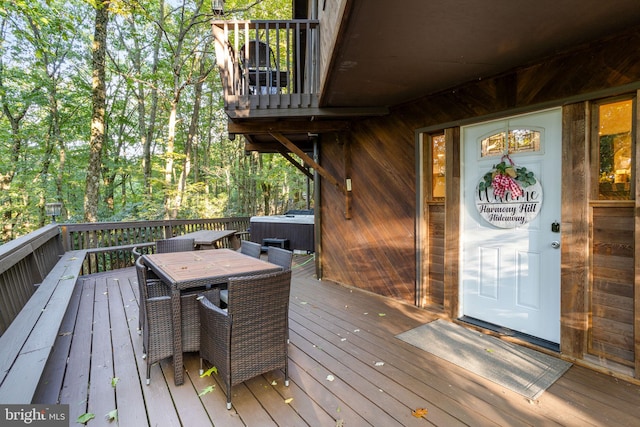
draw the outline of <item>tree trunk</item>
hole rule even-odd
[[[105,0],[97,2],[93,48],[92,105],[92,113],[89,163],[87,173],[84,206],[84,221],[89,222],[96,222],[98,218],[98,208],[102,146],[105,140],[105,110],[106,106],[105,79],[105,63],[109,0]]]

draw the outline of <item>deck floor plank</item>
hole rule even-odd
[[[466,425],[481,426],[544,425],[585,426],[640,425],[640,386],[575,365],[534,402],[395,338],[397,334],[438,318],[439,313],[414,307],[397,301],[313,278],[313,261],[297,266],[305,257],[296,255],[290,304],[289,387],[284,386],[284,373],[280,370],[265,374],[233,387],[232,409],[227,411],[225,389],[216,376],[200,378],[198,353],[185,353],[185,385],[175,387],[173,379],[172,357],[152,366],[151,385],[145,385],[146,363],[142,356],[142,337],[137,333],[138,297],[135,269],[130,268],[83,277],[79,282],[80,290],[67,315],[70,335],[57,337],[61,353],[68,352],[68,357],[51,357],[47,371],[57,372],[58,379],[42,384],[38,394],[45,403],[69,403],[72,422],[84,412],[94,412],[97,418],[88,425],[114,425],[103,418],[110,409],[119,409],[119,426],[277,426],[329,426],[426,425],[447,426]],[[410,411],[422,407],[429,411],[424,420],[413,417]],[[119,378],[116,388],[110,386],[113,375]],[[213,385],[211,392],[198,396],[207,387]]]
[[[273,393],[274,386],[269,382],[265,376],[261,375],[245,382],[247,387],[277,425],[285,425],[291,427],[302,427],[307,425],[305,421],[282,397],[279,393]]]
[[[139,375],[130,332],[130,323],[127,318],[126,307],[127,303],[126,298],[130,293],[130,289],[118,280],[111,279],[107,282],[108,288],[108,297],[111,326],[111,336],[112,340],[114,376],[116,379],[114,387],[118,420],[122,425],[141,426],[148,424],[148,419],[146,413]]]
[[[290,357],[289,372],[291,380],[307,396],[299,395],[295,400],[306,399],[310,399],[325,410],[324,414],[316,415],[309,420],[309,425],[326,425],[324,424],[313,424],[313,422],[319,415],[324,419],[325,414],[330,417],[334,422],[327,425],[333,425],[341,422],[348,426],[353,426],[370,425],[360,414],[328,389],[329,385],[326,379],[328,372],[324,370],[325,376],[314,374],[320,368],[314,365],[308,356],[301,352],[299,357],[296,357],[296,349],[292,347],[290,351]]]
[[[292,375],[295,365],[289,362],[289,376],[290,384],[288,387],[284,386],[284,372],[279,370],[266,374],[268,383],[276,382],[275,388],[278,392],[284,401],[289,401],[289,405],[305,420],[308,425],[315,426],[331,426],[336,424],[336,418],[331,417],[321,405],[311,398],[304,388],[306,385],[300,381],[300,377],[296,376],[295,382]],[[301,385],[298,386],[299,381]]]
[[[338,332],[328,327],[324,332],[318,324],[314,326],[306,322],[307,327],[312,326],[312,330],[319,336],[323,336],[327,341],[331,341],[331,334],[335,337],[332,344],[337,351],[334,357],[348,364],[348,368],[357,371],[371,380],[375,379],[380,393],[388,394],[407,406],[402,410],[409,414],[411,409],[424,408],[426,401],[439,402],[439,406],[429,405],[429,420],[439,425],[453,426],[458,425],[466,425],[465,420],[472,421],[477,425],[496,425],[490,420],[479,418],[477,412],[469,410],[457,402],[451,400],[444,394],[419,380],[422,372],[416,371],[412,376],[401,369],[406,366],[404,360],[398,359],[397,354],[398,349],[392,353],[381,352],[379,347],[376,347],[361,339],[358,333],[350,334],[344,334],[344,330]],[[377,361],[385,364],[376,370],[370,368]],[[329,352],[328,344],[322,344],[323,351]],[[297,322],[292,322],[292,329],[297,330]],[[416,389],[422,390],[421,396],[414,393]],[[342,341],[341,337],[347,335],[346,341]],[[295,319],[297,315],[293,312],[291,317]],[[337,348],[342,345],[344,349]]]
[[[60,396],[59,403],[69,404],[70,421],[74,422],[81,415],[87,412],[88,396],[87,392],[90,378],[90,367],[92,356],[91,349],[93,322],[95,280],[90,278],[79,281],[82,291],[79,304],[77,308],[78,312],[72,338],[67,366],[57,368],[66,371]]]
[[[312,325],[309,320],[315,321],[317,334],[323,334],[324,328],[346,337],[348,342],[358,344],[360,348],[367,348],[379,360],[401,368],[410,379],[405,377],[405,382],[420,380],[422,389],[426,387],[421,394],[423,398],[428,394],[435,407],[446,407],[447,411],[465,421],[480,425],[486,422],[490,425],[494,423],[496,418],[507,425],[527,425],[526,421],[515,417],[508,412],[495,412],[495,406],[505,399],[487,393],[486,386],[474,384],[474,377],[469,375],[466,371],[454,365],[447,366],[446,362],[397,339],[394,335],[381,337],[377,335],[376,323],[389,323],[386,316],[381,316],[385,320],[374,319],[371,325],[366,325],[359,320],[356,325],[348,320],[340,319],[340,310],[327,305],[322,310],[315,308],[312,313],[303,314],[306,326]],[[454,402],[450,401],[438,391],[446,391]],[[435,395],[429,393],[430,387],[435,387]],[[445,373],[445,378],[440,379],[440,372]],[[458,393],[457,389],[465,390],[465,393]],[[293,305],[292,310],[295,314],[297,308]],[[450,375],[457,371],[459,376]],[[380,339],[384,340],[384,345],[381,345]],[[484,401],[488,398],[494,400]]]
[[[190,378],[194,373],[189,370],[184,373],[185,383],[180,386],[176,386],[174,380],[174,375],[173,360],[170,358],[160,362],[161,369],[170,392],[182,425],[195,427],[206,426],[210,426],[212,423],[198,395],[199,391],[194,388]],[[161,379],[152,377],[152,383]]]
[[[227,427],[241,427],[245,425],[241,418],[235,410],[226,410],[226,395],[224,392],[224,387],[216,380],[215,375],[201,377],[198,375],[191,375],[190,372],[198,372],[200,367],[199,358],[196,354],[185,354],[184,361],[185,368],[189,374],[184,378],[190,381],[193,386],[196,393],[200,394],[204,392],[207,387],[214,386],[211,391],[203,394],[200,398],[205,409],[213,425]],[[205,369],[209,367],[205,365]]]
[[[147,417],[147,425],[154,426],[165,426],[169,427],[180,426],[180,420],[176,410],[161,370],[158,364],[152,365],[151,376],[151,384],[146,385],[146,362],[143,358],[142,335],[138,334],[138,308],[137,280],[135,276],[120,278],[122,296],[125,303],[126,320],[129,327],[129,335],[134,353],[134,363],[136,364],[139,377],[137,379],[141,386]]]
[[[112,385],[114,374],[112,346],[113,337],[111,333],[112,327],[109,312],[109,300],[107,283],[110,278],[105,275],[96,280],[95,287],[94,310],[89,389],[89,396],[100,396],[100,399],[89,399],[87,412],[96,416],[93,424],[108,425],[107,414],[116,409],[115,391]]]

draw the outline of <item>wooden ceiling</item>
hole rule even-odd
[[[640,2],[636,0],[544,0],[528,1],[500,0],[406,0],[395,2],[387,0],[347,0],[350,4],[337,47],[333,52],[332,63],[321,98],[321,107],[389,107],[403,103],[471,81],[491,76],[544,58],[581,44],[596,40],[640,24]]]

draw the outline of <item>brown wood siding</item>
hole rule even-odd
[[[443,306],[444,302],[444,263],[445,213],[444,204],[433,204],[429,206],[428,227],[428,252],[427,257],[429,266],[428,273],[428,302],[433,305]]]
[[[354,132],[330,136],[324,135],[321,142],[321,164],[340,180],[345,178],[345,159],[343,145],[348,139],[351,153],[351,176],[352,182],[351,219],[345,219],[345,196],[335,188],[323,181],[321,201],[323,248],[323,277],[411,303],[415,301],[415,172],[413,131],[403,126],[401,119],[389,123],[387,119],[368,122],[366,126],[355,126]]]
[[[596,207],[592,211],[592,280],[590,296],[591,312],[591,321],[588,339],[588,353],[631,366],[634,362],[634,253],[635,249],[634,238],[634,207]]]
[[[561,269],[561,352],[569,357],[582,358],[585,351],[585,342],[587,330],[586,286],[588,281],[589,237],[589,219],[587,185],[587,139],[586,128],[587,124],[586,109],[583,102],[564,106],[562,126],[564,148],[562,156],[563,180],[562,184]]]

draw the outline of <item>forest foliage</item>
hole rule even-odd
[[[62,222],[84,222],[90,209],[95,210],[95,221],[143,220],[178,218],[207,218],[269,214],[307,207],[307,178],[279,155],[245,153],[243,138],[229,139],[210,25],[212,16],[211,0],[0,0],[0,214],[2,218],[1,243],[34,230],[50,220],[45,215],[45,203],[62,202]],[[291,19],[291,0],[226,0],[225,19]],[[98,40],[100,7],[109,7],[102,16],[108,15],[104,61],[104,104],[95,103],[96,54],[94,39]],[[91,181],[95,183],[96,196],[90,194]]]

